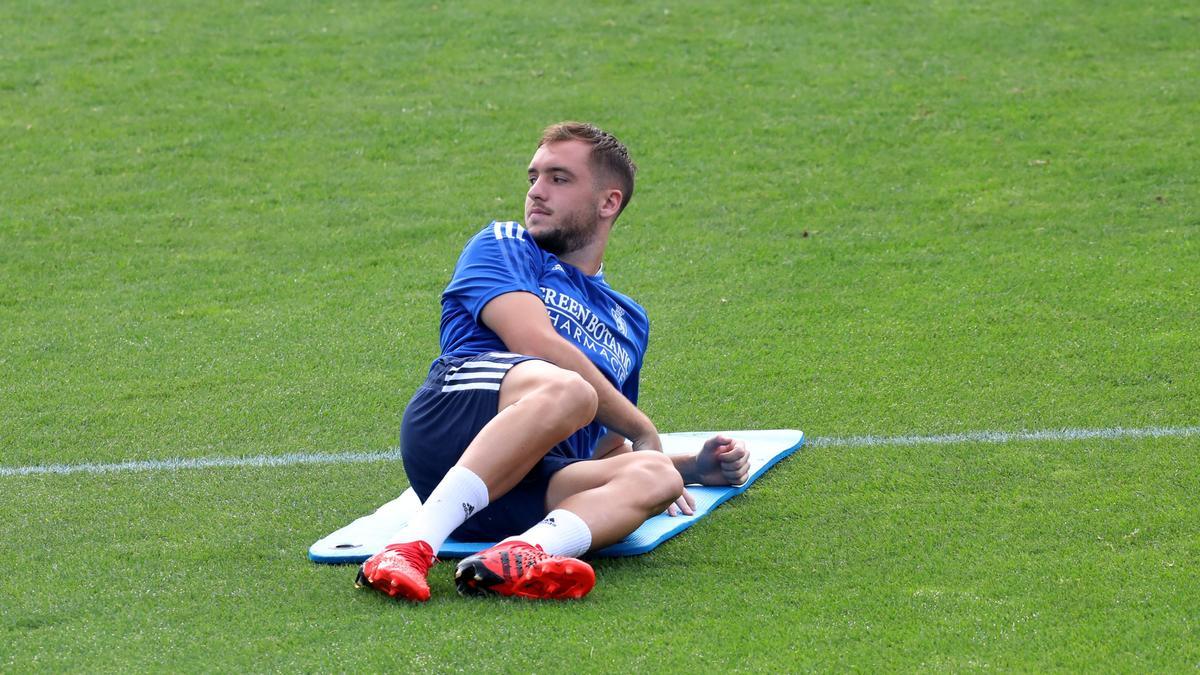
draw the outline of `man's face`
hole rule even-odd
[[[602,192],[596,189],[593,173],[589,164],[590,145],[582,141],[570,140],[544,144],[537,150],[529,166],[529,187],[525,204],[525,227],[539,247],[548,252],[561,256],[583,248],[592,241],[599,219],[599,209],[603,199]]]

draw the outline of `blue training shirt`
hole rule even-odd
[[[494,221],[473,237],[464,248],[450,282],[443,293],[440,335],[442,357],[467,357],[493,351],[509,351],[500,338],[479,320],[485,304],[501,294],[517,291],[533,293],[544,302],[551,323],[562,336],[577,346],[619,391],[636,405],[640,370],[648,343],[649,321],[644,309],[630,298],[612,289],[600,274],[592,276],[540,249],[519,223]],[[576,457],[590,458],[598,439],[607,431],[595,420],[567,440]]]

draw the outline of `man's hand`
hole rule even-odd
[[[740,485],[747,480],[749,472],[749,453],[743,441],[717,435],[705,442],[695,457],[694,475],[690,477],[693,482],[711,486]]]
[[[717,435],[705,442],[699,451],[694,455],[677,455],[671,457],[685,482],[714,486],[739,485],[747,480],[749,472],[749,453],[743,441]],[[685,489],[682,494],[665,512],[670,516],[694,514],[695,501],[691,494]]]
[[[695,501],[691,494],[685,488],[679,498],[667,508],[666,514],[673,517],[677,515],[694,515]]]

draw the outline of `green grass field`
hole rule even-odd
[[[853,670],[1179,671],[1200,668],[1200,177],[1200,6],[1180,2],[602,3],[35,2],[0,3],[0,470],[0,671],[752,671]],[[437,351],[438,296],[467,237],[492,218],[520,218],[527,164],[542,126],[566,118],[593,120],[626,140],[641,168],[636,197],[618,224],[605,268],[609,282],[643,302],[654,322],[641,404],[662,430],[801,427],[812,443],[714,515],[646,557],[599,561],[597,590],[577,604],[466,600],[454,594],[449,564],[434,568],[434,601],[414,608],[352,588],[354,568],[311,565],[304,556],[311,542],[398,494],[406,484],[401,466],[389,462],[28,475],[11,470],[46,465],[379,450],[395,447],[401,411]],[[996,431],[1165,428],[1165,437],[867,445],[839,439]]]

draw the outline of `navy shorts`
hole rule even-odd
[[[424,502],[478,433],[498,412],[500,382],[512,366],[537,358],[512,353],[491,352],[466,358],[440,358],[433,365],[427,378],[414,395],[404,413],[401,426],[400,442],[404,468],[413,489]],[[564,441],[554,448],[511,490],[474,515],[451,534],[460,541],[492,541],[523,532],[543,518],[546,512],[545,496],[550,478],[559,470],[576,461],[581,461]]]

